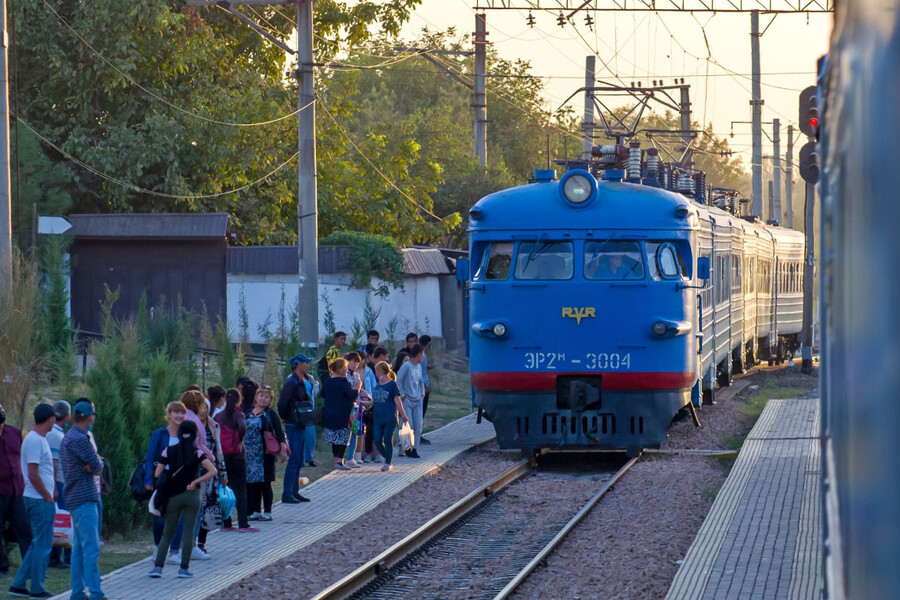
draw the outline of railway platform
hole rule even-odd
[[[273,508],[273,522],[259,524],[260,533],[245,533],[214,531],[209,534],[209,544],[215,554],[210,561],[191,561],[192,579],[176,579],[177,565],[167,565],[161,580],[147,578],[153,563],[149,557],[108,574],[102,578],[102,587],[108,598],[119,600],[203,600],[280,559],[298,551],[349,523],[472,447],[494,438],[494,428],[488,423],[476,424],[476,415],[472,414],[427,434],[432,445],[425,446],[420,460],[400,459],[394,460],[394,470],[390,473],[381,472],[381,464],[369,465],[350,471],[333,471],[301,490],[312,502],[292,505],[276,504]],[[53,600],[68,600],[69,591],[54,596]],[[277,494],[281,488],[279,482],[275,484]]]
[[[733,599],[750,600],[811,599],[820,598],[823,580],[820,562],[821,523],[819,498],[820,480],[819,399],[770,400],[745,442],[730,475],[719,492],[709,514],[691,546],[666,596],[667,600],[710,600]]]

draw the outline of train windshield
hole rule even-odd
[[[584,274],[586,279],[593,280],[640,280],[644,278],[644,265],[640,242],[635,241],[607,240],[605,241],[587,241],[584,245]]]
[[[484,273],[484,280],[504,280],[508,279],[512,260],[514,246],[512,242],[502,242],[492,244]],[[481,279],[480,272],[476,275],[476,279]]]
[[[574,270],[574,259],[573,244],[569,242],[537,241],[539,242],[523,242],[519,244],[515,272],[515,278],[521,280],[566,280],[572,278]]]
[[[671,242],[647,242],[646,245],[649,271],[651,276],[654,280],[663,280],[680,279],[686,277],[686,267],[682,256],[676,245]]]

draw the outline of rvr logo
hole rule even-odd
[[[577,324],[580,325],[580,323],[583,318],[596,317],[595,311],[595,307],[563,307],[561,316],[575,319]]]

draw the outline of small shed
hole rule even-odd
[[[72,256],[71,299],[72,318],[75,327],[86,332],[99,332],[101,328],[101,303],[105,297],[105,286],[121,292],[113,310],[114,317],[129,317],[137,312],[141,297],[146,294],[152,306],[162,297],[174,304],[180,296],[183,307],[200,311],[204,304],[211,318],[226,314],[226,260],[228,217],[226,213],[169,214],[163,213],[142,214],[78,214],[67,217],[73,228],[68,232],[74,239],[69,252]]]

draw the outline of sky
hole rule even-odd
[[[606,12],[590,13],[595,25],[591,28],[584,24],[588,12],[578,13],[566,27],[558,26],[555,13],[534,11],[535,27],[527,26],[528,11],[486,10],[488,39],[503,58],[529,60],[534,75],[544,78],[547,108],[555,109],[578,88],[584,86],[585,56],[597,51],[597,78],[617,83],[615,76],[628,84],[639,81],[645,85],[657,78],[670,85],[677,76],[691,85],[692,119],[713,125],[714,133],[727,139],[746,165],[751,161],[751,125],[731,121],[751,121],[751,63],[750,14]],[[800,90],[815,83],[816,60],[827,51],[833,14],[781,14],[776,16],[760,14],[760,29],[765,31],[760,40],[764,124],[777,117],[781,121],[782,155],[786,150],[787,126],[798,121],[798,98]],[[458,39],[475,31],[475,0],[423,0],[401,33],[404,39],[416,39],[425,28],[435,32],[455,26]],[[578,115],[583,113],[582,95],[570,101]],[[763,155],[772,154],[772,145],[763,135]],[[800,149],[799,132],[795,130],[795,153]],[[772,136],[772,124],[762,125],[765,132]],[[515,5],[528,6],[528,0],[515,0]],[[608,65],[612,73],[604,68],[600,59]],[[542,6],[554,4],[544,0]]]

